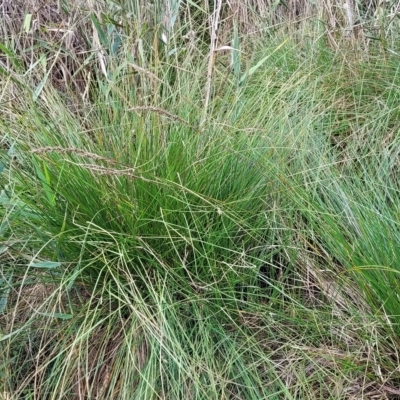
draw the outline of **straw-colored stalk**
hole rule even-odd
[[[207,76],[205,91],[205,96],[203,116],[200,126],[201,128],[206,120],[211,91],[211,87],[213,68],[214,67],[215,53],[217,42],[217,29],[218,31],[220,12],[221,12],[222,0],[214,0],[214,12],[212,17],[211,30],[211,36],[209,58]]]

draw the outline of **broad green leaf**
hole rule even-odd
[[[48,79],[49,75],[48,72],[41,81],[35,90],[33,94],[33,100],[36,101],[40,95]]]
[[[118,35],[116,35],[113,40],[111,49],[110,50],[110,55],[115,55],[118,50],[120,47],[122,43],[121,37]]]
[[[48,169],[45,163],[43,161],[43,167],[46,179],[46,182],[49,187],[51,184],[51,180]]]
[[[4,220],[3,220],[0,225],[0,234],[1,236],[5,234],[4,233],[9,229],[9,220],[8,218]],[[0,281],[1,283],[1,279]]]
[[[40,58],[40,62],[42,66],[44,72],[45,70],[46,72],[47,62],[47,58],[45,54],[43,54]]]
[[[97,32],[100,40],[101,44],[107,48],[109,47],[109,43],[108,39],[101,26],[101,24],[95,15],[95,14],[91,13],[90,17]]]
[[[7,303],[10,290],[10,286],[12,278],[12,276],[11,276],[7,279],[0,279],[0,314],[5,310]]]
[[[0,45],[0,50],[10,57],[15,64],[19,67],[19,63],[18,63],[16,54],[10,50],[4,45],[1,42]]]
[[[39,165],[39,164],[36,159],[33,158],[33,163],[35,167],[39,180],[42,182],[42,186],[45,192],[47,198],[51,205],[55,206],[55,194],[51,188],[51,181],[49,173],[46,165],[43,161],[43,165],[44,173],[43,172]]]
[[[61,264],[60,262],[42,261],[43,262],[39,262],[31,263],[30,266],[35,268],[52,269],[59,267]]]
[[[0,164],[0,175],[1,175],[7,164],[5,161],[1,161]]]
[[[24,20],[23,27],[23,31],[24,29],[25,33],[29,33],[31,29],[31,26],[32,14],[26,14]]]
[[[238,26],[237,21],[234,21],[234,33],[232,41],[233,52],[232,50],[231,54],[232,58],[231,62],[232,64],[233,72],[236,78],[239,79],[240,71],[240,48],[238,30]]]
[[[108,15],[103,13],[101,13],[101,17],[103,21],[111,24],[117,27],[124,28],[124,26],[119,23],[114,19]]]
[[[16,54],[7,48],[6,46],[1,43],[0,44],[0,51],[4,52],[5,54],[9,56],[11,60],[15,67],[19,68],[20,66],[20,65],[17,58]]]
[[[179,14],[179,9],[181,4],[181,0],[175,0],[171,1],[171,10],[170,21],[169,25],[170,29],[172,29],[174,25]]]

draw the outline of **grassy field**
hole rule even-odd
[[[23,0],[2,4],[0,39],[0,399],[312,399],[400,399],[400,203],[399,199],[400,105],[400,27],[397,1],[377,6],[368,1],[358,2],[352,13],[337,2],[270,2],[258,0],[223,2],[153,1],[51,3]]]

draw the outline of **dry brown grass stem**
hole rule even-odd
[[[140,73],[142,73],[152,79],[161,83],[165,84],[165,82],[159,78],[154,74],[146,69],[139,66],[133,63],[129,63],[130,66],[135,70]]]
[[[86,164],[74,163],[74,164],[87,169],[100,175],[115,176],[127,176],[131,178],[140,178],[134,174],[136,170],[115,160],[100,156],[94,153],[79,149],[75,148],[64,148],[59,146],[53,147],[48,147],[34,149],[30,152],[33,154],[46,154],[52,152],[56,152],[60,154],[74,153],[75,154],[93,159],[93,160],[102,161],[108,163],[108,164],[125,166],[127,168],[122,170],[113,168],[109,168],[97,165],[91,164]],[[71,162],[70,159],[66,161]]]
[[[86,157],[92,158],[94,160],[102,161],[112,165],[118,164],[123,165],[123,164],[115,160],[100,156],[97,154],[86,151],[81,149],[75,148],[65,148],[58,146],[53,147],[50,146],[31,150],[31,153],[40,155],[49,153],[54,152],[61,154],[66,154],[71,153]]]
[[[191,128],[195,130],[199,129],[189,123],[185,120],[180,117],[165,110],[157,107],[151,106],[136,106],[134,107],[130,108],[126,111],[133,111],[137,112],[146,111],[153,112],[171,119],[174,120],[178,121]]]
[[[77,164],[73,163],[76,165],[84,168],[94,173],[96,173],[100,175],[111,176],[126,176],[135,179],[141,178],[139,176],[134,174],[135,170],[135,169],[132,168],[121,170],[90,164]]]
[[[210,101],[211,91],[212,76],[214,67],[215,54],[215,50],[217,45],[217,39],[218,41],[217,33],[222,4],[222,0],[214,0],[214,12],[212,17],[211,26],[211,36],[209,58],[206,83],[205,90],[205,97],[204,106],[203,117],[201,121],[200,126],[202,126],[206,120],[209,102]]]

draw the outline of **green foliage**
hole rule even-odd
[[[385,42],[393,51],[379,57],[381,49],[361,50],[347,42],[329,46],[330,35],[313,19],[305,25],[266,28],[256,37],[243,35],[243,19],[219,27],[229,42],[217,44],[215,54],[209,54],[208,7],[192,2],[150,2],[143,8],[138,0],[122,4],[109,3],[81,12],[80,38],[94,50],[88,55],[76,54],[61,40],[29,47],[31,60],[7,39],[0,47],[8,68],[2,68],[0,129],[5,133],[1,143],[0,306],[0,390],[7,398],[196,399],[237,398],[262,399],[353,398],[393,394],[400,381],[397,355],[400,330],[398,323],[399,232],[398,179],[398,63],[394,42]],[[56,70],[73,58],[74,69],[64,91],[58,87]],[[33,17],[29,13],[20,28],[29,36]],[[210,83],[207,106],[204,114],[205,87]]]

